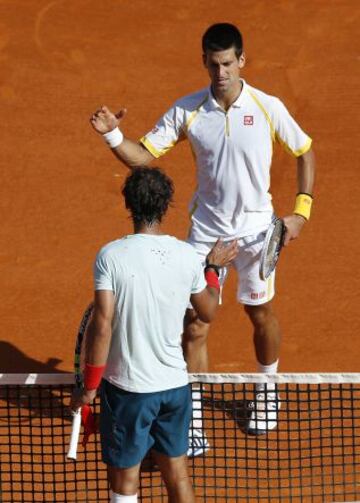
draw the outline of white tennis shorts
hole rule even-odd
[[[266,232],[266,230],[256,234],[238,239],[239,252],[231,265],[237,272],[238,277],[237,298],[237,302],[247,305],[260,305],[270,301],[275,296],[275,270],[266,281],[260,280],[259,269],[260,256]],[[196,250],[205,266],[206,257],[213,246],[215,242],[199,242],[188,239],[188,241]],[[229,267],[221,269],[219,280],[222,289],[229,271]]]

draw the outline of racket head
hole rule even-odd
[[[260,265],[259,272],[261,280],[265,280],[268,278],[275,268],[279,259],[280,253],[284,243],[286,228],[283,220],[279,218],[274,218],[267,231],[266,234],[260,258]]]
[[[87,328],[91,319],[93,311],[94,305],[92,301],[85,310],[80,323],[78,331],[77,336],[75,347],[74,360],[74,368],[75,382],[76,388],[82,389],[84,382],[85,353],[86,345],[86,340]]]

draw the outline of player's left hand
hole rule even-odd
[[[233,240],[228,242],[224,242],[219,238],[208,254],[207,257],[207,262],[218,266],[219,267],[224,267],[229,265],[234,260],[237,255],[239,251],[237,240]]]
[[[298,238],[304,225],[306,221],[302,216],[294,214],[284,217],[283,220],[286,226],[286,230],[284,242],[284,246],[287,246],[291,240]]]
[[[76,411],[84,405],[88,405],[92,403],[96,396],[97,392],[97,390],[88,390],[84,389],[79,391],[75,389],[72,395],[70,402],[70,408],[72,411]]]

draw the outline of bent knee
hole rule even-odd
[[[116,493],[121,494],[128,495],[132,495],[137,493],[139,486],[139,476],[137,467],[132,468],[128,469],[121,469],[108,465],[108,475],[111,489]]]
[[[275,317],[270,303],[259,305],[245,305],[244,307],[245,311],[254,325],[262,326],[268,323],[268,321]]]
[[[188,473],[188,469],[186,465],[183,466],[171,467],[169,470],[168,466],[164,471],[163,467],[162,473],[164,480],[168,490],[172,491],[180,486],[192,483],[190,477]]]
[[[169,492],[171,493],[175,491],[177,491],[178,492],[181,487],[191,485],[191,479],[189,475],[185,474],[179,474],[165,479],[165,483]]]

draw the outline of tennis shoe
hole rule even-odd
[[[256,392],[255,399],[252,405],[252,410],[249,422],[246,431],[252,435],[261,435],[265,434],[270,430],[276,429],[277,423],[277,418],[281,405],[279,398],[279,396],[275,390],[268,385],[267,390],[263,389]]]
[[[189,447],[187,453],[187,457],[195,457],[203,455],[210,449],[210,445],[205,432],[201,429],[191,429],[189,439]]]

